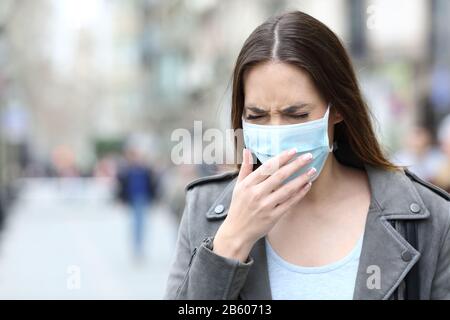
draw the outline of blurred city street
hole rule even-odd
[[[161,299],[163,292],[176,235],[176,224],[163,208],[153,208],[147,217],[145,245],[146,257],[144,262],[133,261],[131,243],[130,213],[125,211],[121,205],[115,204],[108,197],[108,182],[91,179],[69,179],[65,180],[36,179],[23,181],[24,186],[17,205],[13,207],[7,228],[2,237],[0,249],[0,299],[122,299]],[[75,288],[68,285],[74,267],[79,270],[80,286]]]

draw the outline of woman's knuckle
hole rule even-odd
[[[260,205],[263,210],[266,210],[270,208],[270,200],[269,202],[266,198],[266,200],[260,202]]]
[[[238,185],[237,183],[238,188],[243,189],[244,189],[248,188],[249,184],[248,179],[246,179],[242,180]]]
[[[281,181],[286,179],[287,178],[286,173],[282,170],[278,171],[275,174],[276,181],[277,180],[281,180]]]
[[[299,190],[299,186],[294,183],[289,187],[288,192],[291,197],[296,195],[300,189]]]
[[[259,193],[257,189],[256,188],[252,188],[247,192],[245,193],[248,194],[249,199],[253,201],[258,200],[259,198]]]

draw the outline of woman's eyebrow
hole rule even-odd
[[[255,112],[253,113],[262,114],[268,112],[264,109],[263,108],[252,105],[247,105],[249,106],[245,106],[245,110]]]
[[[282,111],[286,113],[294,113],[302,109],[313,106],[311,105],[313,104],[306,103],[297,103],[290,105],[284,108],[282,108]]]

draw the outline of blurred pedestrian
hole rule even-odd
[[[443,121],[440,126],[438,132],[438,138],[444,157],[437,167],[436,175],[431,181],[443,189],[450,193],[450,115],[448,115]]]
[[[149,166],[145,164],[143,155],[136,149],[129,148],[125,153],[126,163],[122,169],[118,172],[118,195],[120,199],[130,207],[132,213],[133,247],[134,255],[136,259],[141,260],[144,256],[144,233],[145,215],[156,193],[156,178],[154,173]]]
[[[437,147],[433,145],[432,133],[425,127],[419,125],[412,128],[408,133],[404,142],[404,148],[395,154],[392,160],[396,165],[408,167],[413,172],[424,180],[431,181],[436,176],[437,172],[438,164],[441,163],[444,157],[441,151]]]

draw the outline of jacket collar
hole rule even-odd
[[[420,253],[410,244],[406,241],[399,231],[391,224],[388,220],[415,220],[428,218],[430,214],[413,183],[403,172],[391,172],[366,165],[365,169],[368,176],[371,193],[371,202],[366,222],[362,249],[354,293],[354,299],[388,299],[420,257]],[[268,272],[264,238],[260,238],[249,253],[254,258],[254,264],[241,291],[241,298],[246,299],[272,299]],[[229,184],[206,213],[206,219],[211,220],[217,220],[226,217],[231,200],[233,188],[236,182],[236,177]]]
[[[413,183],[404,172],[400,171],[392,172],[379,169],[366,165],[365,169],[367,173],[371,190],[372,201],[372,205],[378,207],[380,214],[388,219],[405,219],[409,220],[418,219],[424,219],[429,217],[430,213]]]

